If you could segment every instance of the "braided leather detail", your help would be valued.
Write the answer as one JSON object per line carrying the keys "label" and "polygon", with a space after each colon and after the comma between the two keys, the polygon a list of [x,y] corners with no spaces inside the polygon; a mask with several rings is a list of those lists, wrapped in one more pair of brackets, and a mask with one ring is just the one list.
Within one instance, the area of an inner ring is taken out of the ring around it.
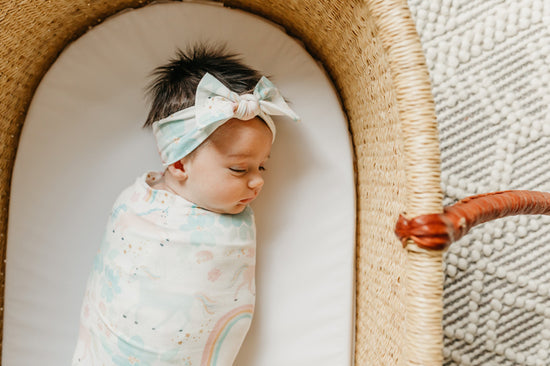
{"label": "braided leather detail", "polygon": [[510,191],[495,192],[468,197],[451,206],[445,207],[443,214],[433,214],[423,215],[408,219],[401,215],[398,220],[395,232],[405,247],[408,239],[412,239],[420,248],[440,250],[446,247],[466,234],[474,226],[499,218],[523,214],[534,215],[539,214],[550,215],[550,193],[533,191],[514,190]]}

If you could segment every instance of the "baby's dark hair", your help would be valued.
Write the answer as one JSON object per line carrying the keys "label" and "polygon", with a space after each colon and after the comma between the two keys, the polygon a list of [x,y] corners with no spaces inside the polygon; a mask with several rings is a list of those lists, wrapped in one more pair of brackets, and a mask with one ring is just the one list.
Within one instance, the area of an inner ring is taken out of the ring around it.
{"label": "baby's dark hair", "polygon": [[244,64],[236,54],[228,53],[224,47],[199,45],[190,48],[186,51],[178,50],[175,58],[171,59],[168,63],[155,69],[152,74],[155,78],[147,89],[147,94],[151,101],[151,109],[143,127],[149,126],[154,122],[170,115],[178,111],[194,105],[196,90],[200,80],[207,72],[211,74],[233,91],[240,94],[252,91],[261,77],[260,73]]}

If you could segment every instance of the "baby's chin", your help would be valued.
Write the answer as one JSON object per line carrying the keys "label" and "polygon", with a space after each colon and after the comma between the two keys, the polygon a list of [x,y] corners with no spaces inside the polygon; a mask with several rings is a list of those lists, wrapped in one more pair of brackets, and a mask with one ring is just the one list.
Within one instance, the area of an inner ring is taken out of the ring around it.
{"label": "baby's chin", "polygon": [[231,209],[224,213],[229,214],[239,214],[243,212],[246,208],[249,205],[245,204],[238,204]]}
{"label": "baby's chin", "polygon": [[238,203],[233,206],[224,208],[204,207],[198,206],[206,210],[221,214],[229,214],[234,215],[242,213],[246,208],[249,205],[247,204]]}

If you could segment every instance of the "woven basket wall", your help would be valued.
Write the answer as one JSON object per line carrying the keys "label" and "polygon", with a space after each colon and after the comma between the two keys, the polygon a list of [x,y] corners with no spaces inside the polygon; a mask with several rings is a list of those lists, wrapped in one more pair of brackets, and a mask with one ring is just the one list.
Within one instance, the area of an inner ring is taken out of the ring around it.
{"label": "woven basket wall", "polygon": [[[224,3],[262,16],[285,27],[289,33],[303,41],[309,52],[323,63],[332,78],[341,97],[348,117],[356,155],[357,228],[357,302],[355,359],[357,365],[441,364],[441,296],[442,290],[441,253],[423,251],[410,244],[406,252],[395,238],[393,231],[398,214],[404,212],[411,216],[442,211],[439,175],[439,154],[433,102],[425,64],[418,37],[405,1],[319,0],[229,0]],[[72,41],[107,17],[126,8],[136,8],[148,4],[149,0],[0,0],[0,257],[5,260],[5,251],[11,176],[20,133],[31,98],[42,77],[61,51]],[[0,279],[3,294],[4,272],[2,267]]]}

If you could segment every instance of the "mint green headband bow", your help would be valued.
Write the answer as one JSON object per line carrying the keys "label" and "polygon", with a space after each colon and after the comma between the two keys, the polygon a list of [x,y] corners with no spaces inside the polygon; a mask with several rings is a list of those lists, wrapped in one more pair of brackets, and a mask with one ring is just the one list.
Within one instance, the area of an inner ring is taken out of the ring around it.
{"label": "mint green headband bow", "polygon": [[212,75],[207,72],[200,81],[197,88],[195,99],[195,106],[184,109],[153,123],[153,130],[163,165],[168,166],[178,161],[190,153],[212,134],[215,130],[230,119],[235,118],[245,121],[258,116],[265,122],[272,132],[274,140],[276,133],[276,128],[270,115],[285,115],[299,122],[299,118],[287,105],[279,91],[267,78],[262,77],[254,88],[253,94],[240,95],[230,90]]}

